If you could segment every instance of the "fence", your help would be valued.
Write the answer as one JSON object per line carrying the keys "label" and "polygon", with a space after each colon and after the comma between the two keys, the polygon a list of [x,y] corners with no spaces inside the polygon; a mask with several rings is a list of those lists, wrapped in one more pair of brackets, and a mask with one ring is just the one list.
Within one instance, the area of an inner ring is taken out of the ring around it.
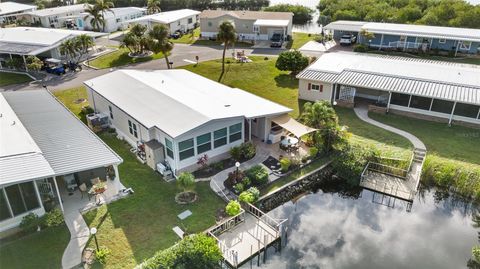
{"label": "fence", "polygon": [[408,174],[408,170],[403,169],[391,166],[380,164],[381,163],[368,162],[367,166],[366,166],[361,175],[362,179],[366,176],[368,175],[369,171],[372,171],[392,176],[398,177],[404,179],[406,179]]}

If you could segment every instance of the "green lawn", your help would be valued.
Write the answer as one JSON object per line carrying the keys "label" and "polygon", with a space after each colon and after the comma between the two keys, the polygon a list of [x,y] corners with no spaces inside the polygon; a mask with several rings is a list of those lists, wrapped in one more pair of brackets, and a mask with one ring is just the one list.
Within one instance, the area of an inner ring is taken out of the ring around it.
{"label": "green lawn", "polygon": [[312,34],[296,32],[293,32],[293,39],[287,46],[287,48],[292,49],[298,49],[308,42],[314,40],[316,35]]}
{"label": "green lawn", "polygon": [[29,76],[22,74],[10,73],[4,72],[0,72],[0,87],[14,84],[18,84],[32,81],[32,80]]}
{"label": "green lawn", "polygon": [[445,159],[452,159],[473,164],[480,164],[480,130],[468,128],[460,126],[455,126],[448,127],[446,123],[440,123],[416,119],[409,118],[392,114],[388,115],[374,113],[370,113],[369,116],[376,120],[409,132],[416,136],[425,143],[428,152],[433,153]]}
{"label": "green lawn", "polygon": [[49,228],[42,231],[31,234],[17,240],[5,243],[1,242],[0,245],[0,268],[10,268],[35,269],[39,268],[52,269],[56,269],[61,268],[61,261],[63,253],[70,239],[70,234],[66,225],[62,225],[62,226]]}
{"label": "green lawn", "polygon": [[[276,57],[269,57],[268,60],[264,60],[264,57],[251,57],[253,63],[234,63],[226,64],[226,71],[221,82],[226,85],[239,88],[286,106],[293,109],[292,116],[296,118],[299,114],[298,87],[298,80],[292,76],[287,72],[280,71],[275,68]],[[181,68],[186,69],[216,81],[218,80],[221,70],[221,60],[215,60],[200,63],[199,65],[189,65]]]}
{"label": "green lawn", "polygon": [[121,48],[116,51],[104,55],[94,60],[90,61],[90,65],[94,67],[102,69],[115,67],[122,66],[129,64],[133,64],[158,59],[164,58],[164,55],[162,53],[154,54],[151,56],[143,58],[133,58],[129,56],[129,50],[125,48]]}
{"label": "green lawn", "polygon": [[[179,191],[175,183],[166,183],[160,175],[145,165],[140,164],[134,155],[130,151],[130,146],[109,134],[101,134],[100,137],[116,152],[123,158],[124,162],[119,166],[119,170],[122,183],[127,187],[131,187],[135,191],[133,195],[84,214],[87,224],[98,228],[97,237],[100,245],[108,247],[112,252],[107,261],[106,268],[131,268],[153,255],[156,251],[167,248],[174,244],[180,238],[172,231],[172,227],[179,226],[182,230],[192,233],[200,232],[215,224],[215,213],[226,205],[210,188],[208,182],[196,183],[196,190],[199,195],[199,200],[191,205],[179,205],[175,203],[174,197]],[[84,87],[55,92],[55,95],[70,109],[79,116],[79,107],[73,101],[79,98],[86,98],[86,92]],[[178,219],[177,215],[187,209],[194,213],[183,222]],[[90,242],[88,246],[93,247],[95,242]]]}
{"label": "green lawn", "polygon": [[261,195],[264,195],[270,193],[286,184],[287,184],[312,171],[320,167],[329,161],[331,158],[327,157],[323,157],[314,161],[307,166],[297,171],[296,171],[289,175],[281,178],[261,189]]}
{"label": "green lawn", "polygon": [[181,37],[177,39],[170,39],[171,42],[176,43],[187,44],[191,44],[195,42],[200,36],[200,28],[198,27],[193,30],[193,35],[191,34],[186,34]]}

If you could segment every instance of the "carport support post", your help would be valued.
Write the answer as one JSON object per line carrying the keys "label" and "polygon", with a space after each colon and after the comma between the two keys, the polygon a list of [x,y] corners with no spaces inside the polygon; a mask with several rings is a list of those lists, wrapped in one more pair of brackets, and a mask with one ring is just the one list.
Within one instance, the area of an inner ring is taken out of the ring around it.
{"label": "carport support post", "polygon": [[389,111],[391,100],[392,93],[390,90],[389,95],[389,99],[388,100],[386,112],[388,113]]}
{"label": "carport support post", "polygon": [[28,72],[27,61],[26,63],[25,55],[22,55],[23,60],[26,72]]}
{"label": "carport support post", "polygon": [[379,48],[378,50],[380,51],[382,48],[383,43],[384,39],[384,34],[382,34]]}
{"label": "carport support post", "polygon": [[53,179],[56,191],[58,196],[60,207],[62,211],[63,212],[64,212],[64,208],[62,202],[61,196],[59,191],[58,186],[55,175],[53,178]]}
{"label": "carport support post", "polygon": [[454,102],[454,103],[451,114],[449,118],[448,126],[451,126],[451,124],[453,117],[455,109],[457,102]]}
{"label": "carport support post", "polygon": [[252,139],[252,129],[251,131],[252,125],[252,119],[249,119],[248,123],[249,121],[249,141],[253,140]]}

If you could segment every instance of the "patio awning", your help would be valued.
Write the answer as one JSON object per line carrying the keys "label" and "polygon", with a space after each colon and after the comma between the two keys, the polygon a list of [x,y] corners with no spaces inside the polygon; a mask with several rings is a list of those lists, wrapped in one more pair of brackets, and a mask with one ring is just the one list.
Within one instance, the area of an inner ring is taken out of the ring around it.
{"label": "patio awning", "polygon": [[272,20],[262,19],[258,19],[254,22],[254,26],[260,26],[279,27],[288,27],[289,23],[290,23],[289,20]]}
{"label": "patio awning", "polygon": [[297,137],[300,137],[304,135],[317,130],[317,129],[312,128],[302,124],[289,116],[290,115],[284,114],[279,116],[278,116],[271,119],[273,122],[279,125],[293,134]]}

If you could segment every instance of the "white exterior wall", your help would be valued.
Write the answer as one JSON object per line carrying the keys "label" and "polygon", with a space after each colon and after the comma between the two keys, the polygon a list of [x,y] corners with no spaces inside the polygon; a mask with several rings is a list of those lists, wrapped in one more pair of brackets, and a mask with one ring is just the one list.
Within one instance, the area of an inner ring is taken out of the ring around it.
{"label": "white exterior wall", "polygon": [[[183,31],[185,32],[191,29],[194,29],[197,21],[197,15],[193,15],[176,21],[169,24],[170,32],[171,35],[177,31]],[[192,18],[192,23],[188,23],[188,19]]]}
{"label": "white exterior wall", "polygon": [[[327,100],[331,100],[332,93],[333,89],[333,84],[325,82],[316,81],[310,80],[300,79],[299,82],[299,99],[308,100],[306,101]],[[323,92],[318,91],[314,90],[308,90],[308,83],[320,85],[323,85]]]}
{"label": "white exterior wall", "polygon": [[[120,29],[121,30],[128,28],[128,24],[126,21],[144,16],[146,13],[140,10],[136,10],[129,13],[120,15],[115,15],[110,12],[106,12],[106,17],[107,17],[104,31],[109,33],[114,32]],[[90,22],[90,16],[85,21],[83,16],[77,17],[77,25],[80,25],[79,21],[83,21],[82,22],[83,27],[78,27],[79,30],[92,30],[93,28]],[[119,20],[117,23],[117,19]]]}
{"label": "white exterior wall", "polygon": [[[194,166],[195,168],[197,162],[200,157],[206,154],[212,162],[218,160],[221,155],[229,154],[228,153],[231,147],[237,146],[243,143],[245,138],[244,127],[244,117],[239,118],[216,120],[212,121],[204,125],[190,131],[178,137],[174,140],[174,144],[175,150],[174,154],[176,159],[174,165],[176,170],[181,170],[187,168]],[[193,137],[194,141],[195,155],[189,158],[180,161],[179,155],[178,144],[179,142],[184,141]],[[212,149],[206,152],[197,155],[197,144],[196,137],[204,134],[209,132],[213,133],[211,142],[212,146]],[[227,126],[227,144],[218,148],[214,148],[213,141],[214,141],[213,132],[219,129],[225,128]],[[228,143],[230,133],[228,127],[238,123],[242,123],[242,138],[232,143]]]}
{"label": "white exterior wall", "polygon": [[[116,130],[118,134],[122,138],[134,147],[136,147],[138,142],[144,141],[145,142],[151,140],[150,134],[149,130],[142,125],[135,119],[123,111],[95,92],[88,88],[88,99],[90,104],[94,109],[95,111],[103,114],[109,116],[109,104],[112,108],[113,114],[114,119],[109,118],[111,124]],[[137,130],[138,138],[129,132],[128,120],[137,125]]]}

